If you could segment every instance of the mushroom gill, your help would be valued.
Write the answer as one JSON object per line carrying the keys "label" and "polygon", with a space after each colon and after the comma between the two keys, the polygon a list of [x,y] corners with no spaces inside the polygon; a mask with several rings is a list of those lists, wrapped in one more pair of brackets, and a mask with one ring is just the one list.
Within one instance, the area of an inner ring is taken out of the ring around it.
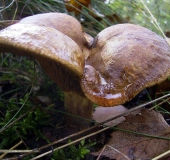
{"label": "mushroom gill", "polygon": [[[93,39],[89,35],[85,34],[79,22],[74,18],[70,16],[64,14],[58,13],[49,13],[45,14],[40,14],[33,16],[28,17],[22,20],[18,23],[10,26],[5,29],[0,31],[0,52],[8,52],[16,54],[23,56],[33,57],[38,61],[45,71],[56,84],[64,91],[65,97],[65,107],[68,112],[74,115],[86,118],[91,118],[92,110],[92,102],[85,97],[80,86],[80,81],[83,75],[86,56],[88,56],[89,52],[88,45]],[[72,118],[66,121],[70,124],[82,121],[77,121]],[[83,106],[79,106],[81,101]]]}

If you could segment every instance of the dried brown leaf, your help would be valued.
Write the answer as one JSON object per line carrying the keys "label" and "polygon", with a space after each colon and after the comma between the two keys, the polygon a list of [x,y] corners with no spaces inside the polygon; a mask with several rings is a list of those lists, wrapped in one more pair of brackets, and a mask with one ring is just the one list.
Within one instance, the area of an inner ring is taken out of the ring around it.
{"label": "dried brown leaf", "polygon": [[77,15],[81,12],[82,8],[82,6],[88,7],[90,5],[91,1],[92,0],[64,0],[65,4],[66,4],[66,8],[69,12],[73,12]]}
{"label": "dried brown leaf", "polygon": [[[97,107],[93,113],[93,119],[97,122],[99,123],[104,121],[113,117],[115,117],[127,111],[127,110],[124,106],[120,105],[113,107],[100,107],[102,106]],[[105,124],[106,125],[110,126],[114,126],[124,121],[126,119],[123,116],[121,117],[116,119]]]}
{"label": "dried brown leaf", "polygon": [[[169,150],[170,148],[170,141],[151,137],[147,137],[143,135],[131,134],[127,132],[123,132],[118,130],[112,133],[112,137],[108,143],[109,144],[106,144],[110,147],[106,147],[102,154],[103,155],[113,159],[119,160],[128,159],[124,157],[126,156],[130,159],[137,160],[143,160],[150,159],[159,155]],[[146,109],[142,111],[140,115],[139,114],[134,116],[132,115],[128,115],[125,122],[121,124],[119,124],[116,128],[122,129],[149,135],[159,136],[169,138],[170,136],[170,128],[169,126],[164,119],[161,114],[155,111],[150,111]],[[91,154],[95,155],[99,155],[101,151],[97,152]],[[118,152],[114,150],[118,150],[120,152]]]}

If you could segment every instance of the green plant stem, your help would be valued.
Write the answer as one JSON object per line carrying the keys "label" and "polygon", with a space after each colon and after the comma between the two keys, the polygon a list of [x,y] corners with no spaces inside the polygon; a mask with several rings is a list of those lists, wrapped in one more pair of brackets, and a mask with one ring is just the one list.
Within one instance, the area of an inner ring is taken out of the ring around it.
{"label": "green plant stem", "polygon": [[8,150],[9,152],[5,152],[3,152],[5,153],[1,155],[0,158],[1,159],[8,154],[11,150],[15,149],[17,147],[24,142],[22,141],[21,141]]}
{"label": "green plant stem", "polygon": [[[118,118],[122,116],[124,116],[131,113],[132,112],[136,111],[136,110],[144,108],[146,106],[156,102],[162,99],[170,96],[170,92],[169,94],[165,95],[154,100],[138,106],[129,110],[125,112],[124,113],[112,118],[105,121],[97,124],[94,126],[84,130],[78,132],[74,134],[68,136],[62,139],[56,141],[50,144],[40,147],[39,150],[40,151],[45,148],[52,146],[60,142],[62,142],[69,139],[82,134],[83,133],[87,132],[96,128],[97,127],[102,125],[108,122]],[[82,140],[83,139],[87,138],[102,132],[110,128],[112,128],[112,126],[104,128],[103,129],[88,135],[76,140],[77,141],[72,141],[71,144],[73,144]],[[62,145],[61,148],[56,148],[55,150],[51,151],[49,151],[43,154],[41,157],[49,154],[54,151],[65,147],[67,146],[65,144],[62,148]],[[27,155],[31,154],[32,152],[29,153],[24,155],[19,156],[21,157],[19,158],[22,158]],[[39,158],[41,158],[38,156],[36,157],[34,157],[36,158],[31,160],[35,160]],[[159,137],[159,139],[167,139],[164,137]],[[156,136],[155,138],[157,138]],[[69,144],[70,146],[70,143]]]}
{"label": "green plant stem", "polygon": [[7,6],[0,10],[0,12],[1,12],[12,6],[15,1],[16,0],[12,0],[12,2]]}
{"label": "green plant stem", "polygon": [[160,136],[150,135],[142,133],[132,131],[119,128],[110,126],[106,126],[106,127],[100,130],[95,132],[82,137],[66,144],[56,148],[55,149],[44,153],[38,156],[31,159],[31,160],[35,160],[40,158],[53,152],[53,151],[57,151],[58,150],[66,147],[76,143],[84,139],[88,138],[104,131],[110,128],[115,129],[113,130],[118,130],[124,132],[132,134],[139,135],[152,138],[167,140],[170,140],[170,138]]}
{"label": "green plant stem", "polygon": [[[34,70],[33,75],[34,73],[33,78],[33,80],[31,89],[30,90],[27,97],[26,98],[24,102],[20,108],[17,112],[9,121],[9,122],[0,129],[0,133],[2,133],[5,129],[10,127],[10,126],[16,122],[20,119],[22,119],[20,118],[24,116],[22,116],[17,119],[17,121],[15,120],[14,122],[13,120],[18,114],[22,109],[26,103],[28,99],[30,94],[31,94],[33,86],[34,86],[35,80],[35,60],[34,62]],[[25,117],[26,114],[24,114]],[[28,115],[28,112],[27,113]]]}
{"label": "green plant stem", "polygon": [[156,19],[151,12],[144,2],[143,0],[140,0],[150,15],[155,23],[157,27],[160,31],[162,34],[165,39],[166,37],[164,33],[158,23]]}
{"label": "green plant stem", "polygon": [[138,135],[147,137],[152,138],[160,139],[165,140],[170,140],[170,138],[159,136],[152,135],[138,132],[133,131],[120,128],[115,127],[111,127],[112,129],[117,130],[122,132],[126,132],[126,133]]}
{"label": "green plant stem", "polygon": [[[36,106],[32,108],[24,114],[12,122],[10,121],[12,123],[8,123],[8,125],[5,125],[5,126],[1,128],[0,133],[4,132],[3,131],[11,126],[24,117],[29,113],[36,108]],[[18,112],[17,111],[17,113],[18,113]],[[14,114],[14,116],[15,116],[15,115]]]}

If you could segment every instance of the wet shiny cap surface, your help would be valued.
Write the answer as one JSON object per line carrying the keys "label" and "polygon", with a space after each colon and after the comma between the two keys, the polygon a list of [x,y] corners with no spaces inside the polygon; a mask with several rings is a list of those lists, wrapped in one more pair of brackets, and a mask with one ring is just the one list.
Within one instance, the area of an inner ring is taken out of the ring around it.
{"label": "wet shiny cap surface", "polygon": [[112,106],[125,103],[130,100],[145,88],[161,82],[166,79],[170,74],[170,47],[165,40],[153,32],[143,27],[131,24],[120,24],[118,25],[112,26],[105,29],[97,35],[97,41],[95,46],[92,50],[91,54],[87,60],[85,65],[84,76],[81,81],[81,86],[86,96],[94,102],[99,105],[104,106]]}
{"label": "wet shiny cap surface", "polygon": [[[89,42],[90,41],[92,40],[92,37],[91,37],[85,33],[82,27],[80,22],[75,18],[69,15],[62,13],[45,13],[43,14],[39,14],[27,17],[23,19],[18,23],[23,24],[32,24],[34,25],[48,27],[53,28],[61,32],[69,37],[78,44],[78,45],[83,52],[82,54],[86,57],[89,55],[87,48],[88,48],[89,43],[87,40],[90,38]],[[86,38],[87,37],[89,38]]]}
{"label": "wet shiny cap surface", "polygon": [[[47,73],[62,89],[66,90],[70,90],[77,88],[73,83],[74,79],[79,79],[83,76],[84,68],[84,56],[82,55],[82,51],[79,47],[71,38],[57,30],[52,28],[30,24],[22,24],[18,23],[11,26],[1,31],[0,32],[0,52],[8,52],[24,56],[32,57],[38,60],[39,62]],[[71,74],[71,77],[67,76]]]}

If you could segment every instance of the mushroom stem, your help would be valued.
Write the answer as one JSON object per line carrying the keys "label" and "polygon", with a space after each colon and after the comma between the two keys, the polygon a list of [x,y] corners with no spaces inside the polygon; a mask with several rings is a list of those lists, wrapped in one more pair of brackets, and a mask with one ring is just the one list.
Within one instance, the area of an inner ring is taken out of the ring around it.
{"label": "mushroom stem", "polygon": [[66,124],[71,125],[77,125],[81,128],[87,127],[90,123],[91,122],[85,119],[89,119],[90,120],[92,118],[93,104],[90,100],[85,97],[86,96],[81,95],[71,92],[64,92],[65,96],[65,100],[64,102],[66,111],[71,115],[66,115],[65,119],[66,123]]}

